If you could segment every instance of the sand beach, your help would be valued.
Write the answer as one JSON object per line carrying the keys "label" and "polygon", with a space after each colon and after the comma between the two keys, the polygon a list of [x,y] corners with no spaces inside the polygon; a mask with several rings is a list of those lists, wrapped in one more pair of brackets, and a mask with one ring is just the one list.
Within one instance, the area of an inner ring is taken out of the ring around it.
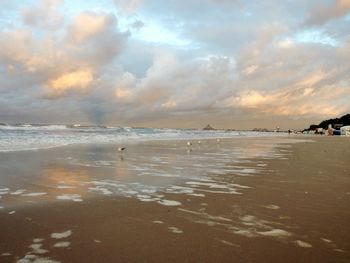
{"label": "sand beach", "polygon": [[189,147],[186,140],[162,140],[124,144],[126,150],[121,153],[114,144],[72,145],[34,151],[0,152],[0,262],[350,262],[350,141],[348,137],[284,136],[280,137],[218,139],[193,140]]}

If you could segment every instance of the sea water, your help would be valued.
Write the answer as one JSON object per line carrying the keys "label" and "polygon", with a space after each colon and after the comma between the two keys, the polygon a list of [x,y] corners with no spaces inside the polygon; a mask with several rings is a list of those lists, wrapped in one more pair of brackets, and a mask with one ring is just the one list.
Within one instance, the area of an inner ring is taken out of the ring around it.
{"label": "sea water", "polygon": [[0,127],[0,152],[31,150],[35,150],[61,146],[75,144],[110,144],[131,143],[140,141],[172,139],[182,139],[186,140],[197,139],[222,138],[249,137],[280,136],[285,134],[282,133],[259,132],[247,131],[229,131],[221,130],[207,131],[191,129],[170,129],[148,128],[117,127],[101,126],[65,125],[50,125],[20,124],[14,125],[2,124]]}

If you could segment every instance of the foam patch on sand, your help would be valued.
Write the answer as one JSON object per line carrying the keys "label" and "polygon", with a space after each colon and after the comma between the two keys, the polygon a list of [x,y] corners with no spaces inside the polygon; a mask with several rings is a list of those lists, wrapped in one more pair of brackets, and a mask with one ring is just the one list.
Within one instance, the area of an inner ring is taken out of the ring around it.
{"label": "foam patch on sand", "polygon": [[243,174],[253,174],[257,173],[257,170],[253,168],[244,168],[238,171],[240,172],[238,173]]}
{"label": "foam patch on sand", "polygon": [[60,189],[72,189],[76,187],[65,185],[59,185],[55,188]]}
{"label": "foam patch on sand", "polygon": [[34,238],[33,241],[35,243],[40,243],[44,241],[44,239],[42,238]]}
{"label": "foam patch on sand", "polygon": [[190,196],[201,197],[205,197],[205,194],[199,193],[193,193],[189,194],[186,194]]}
{"label": "foam patch on sand", "polygon": [[231,226],[230,223],[234,221],[232,219],[221,216],[214,216],[204,212],[205,211],[201,211],[199,212],[190,210],[179,208],[178,207],[178,211],[181,211],[193,216],[198,217],[194,219],[194,222],[207,225],[210,226],[222,225],[223,226],[229,227]]}
{"label": "foam patch on sand", "polygon": [[311,244],[304,241],[298,240],[296,240],[295,243],[300,247],[306,248],[310,248],[313,246]]}
{"label": "foam patch on sand", "polygon": [[23,189],[19,189],[13,192],[11,192],[11,195],[21,195],[27,190]]}
{"label": "foam patch on sand", "polygon": [[108,190],[109,189],[102,187],[98,186],[96,187],[89,187],[88,190],[92,192],[96,192],[100,193],[104,195],[112,195],[113,193],[112,191]]}
{"label": "foam patch on sand", "polygon": [[152,223],[157,224],[164,224],[164,222],[159,220],[154,220],[156,221],[152,221]]}
{"label": "foam patch on sand", "polygon": [[72,233],[72,231],[71,230],[67,230],[67,231],[59,233],[53,233],[51,234],[51,238],[56,239],[60,239],[69,237]]}
{"label": "foam patch on sand", "polygon": [[10,189],[8,188],[0,188],[0,195],[5,195],[9,193]]}
{"label": "foam patch on sand", "polygon": [[180,234],[184,232],[180,229],[176,227],[168,227],[169,230],[173,233]]}
{"label": "foam patch on sand", "polygon": [[45,258],[39,257],[38,256],[29,254],[30,255],[27,255],[23,258],[17,261],[17,263],[49,263],[62,263],[59,261],[53,260],[49,258]]}
{"label": "foam patch on sand", "polygon": [[166,189],[166,192],[170,193],[183,194],[192,194],[194,191],[194,189],[189,187],[180,186],[174,185],[175,186],[171,186]]}
{"label": "foam patch on sand", "polygon": [[254,231],[252,231],[248,229],[241,229],[239,230],[234,230],[233,233],[239,235],[241,235],[247,237],[252,238],[257,236]]}
{"label": "foam patch on sand", "polygon": [[240,246],[231,242],[224,240],[216,238],[216,240],[226,245],[234,247],[240,247]]}
{"label": "foam patch on sand", "polygon": [[335,248],[337,249],[333,249],[333,251],[340,252],[340,253],[344,253],[345,251],[346,250],[339,249]]}
{"label": "foam patch on sand", "polygon": [[332,243],[333,241],[325,238],[321,238],[321,240],[327,243]]}
{"label": "foam patch on sand", "polygon": [[153,194],[157,192],[156,189],[142,189],[141,192],[144,193]]}
{"label": "foam patch on sand", "polygon": [[37,193],[34,192],[32,193],[21,194],[23,195],[21,196],[29,197],[33,197],[42,196],[48,194],[45,192],[35,192]]}
{"label": "foam patch on sand", "polygon": [[37,243],[33,244],[32,244],[28,247],[32,249],[33,250],[29,253],[40,254],[44,254],[50,252],[46,249],[44,249],[42,248],[43,244]]}
{"label": "foam patch on sand", "polygon": [[265,205],[262,207],[269,209],[275,210],[280,209],[280,207],[276,205],[270,204],[272,205]]}
{"label": "foam patch on sand", "polygon": [[194,187],[196,191],[200,191],[205,192],[223,194],[242,194],[236,190],[239,188],[249,188],[248,186],[244,186],[236,184],[221,184],[214,182],[205,182],[193,181],[189,181],[185,183],[188,185],[191,185],[191,187]]}
{"label": "foam patch on sand", "polygon": [[60,248],[64,248],[69,247],[71,243],[67,241],[61,241],[63,242],[58,242],[53,245],[53,247]]}
{"label": "foam patch on sand", "polygon": [[159,198],[155,197],[155,198],[151,196],[147,195],[138,194],[137,196],[136,194],[136,198],[140,201],[145,202],[152,202],[160,200]]}
{"label": "foam patch on sand", "polygon": [[264,236],[279,237],[288,237],[292,235],[290,232],[280,229],[272,229],[272,230],[260,232],[256,232],[260,235]]}
{"label": "foam patch on sand", "polygon": [[[156,194],[158,189],[154,186],[146,185],[134,182],[136,183],[123,184],[117,181],[90,181],[85,184],[93,184],[95,187],[89,187],[87,191],[99,193],[106,195],[118,194],[127,197],[132,197],[137,199],[142,202],[157,202],[160,204],[168,206],[174,206],[181,205],[181,203],[176,201],[170,200],[161,200],[164,196],[160,194]],[[192,192],[192,190],[187,187],[173,186],[173,187],[166,189],[165,192],[178,193],[178,192],[185,193]]]}
{"label": "foam patch on sand", "polygon": [[157,201],[159,204],[166,206],[180,206],[181,204],[181,202],[176,201],[172,200],[168,200],[165,199]]}
{"label": "foam patch on sand", "polygon": [[82,202],[83,200],[80,195],[76,194],[66,194],[62,195],[56,196],[56,199],[61,200],[70,200],[76,202]]}
{"label": "foam patch on sand", "polygon": [[40,255],[49,253],[49,250],[42,248],[43,244],[40,243],[45,239],[36,238],[34,239],[33,240],[34,244],[29,245],[30,251],[26,253],[26,255],[22,258],[17,261],[17,263],[29,263],[34,262],[39,263],[39,262],[43,263],[44,262],[57,263],[58,261],[51,260],[50,258],[44,258]]}

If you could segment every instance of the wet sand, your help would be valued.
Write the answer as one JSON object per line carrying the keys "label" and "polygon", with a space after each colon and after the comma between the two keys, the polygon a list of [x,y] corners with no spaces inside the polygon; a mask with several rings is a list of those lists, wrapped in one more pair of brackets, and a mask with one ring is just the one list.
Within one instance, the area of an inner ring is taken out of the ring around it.
{"label": "wet sand", "polygon": [[200,143],[194,142],[191,148],[187,147],[185,141],[157,141],[128,145],[125,154],[118,153],[115,146],[73,146],[30,152],[0,153],[0,230],[0,262],[33,262],[45,259],[54,262],[313,262],[350,262],[350,138],[330,137],[288,137],[278,138],[205,140]]}

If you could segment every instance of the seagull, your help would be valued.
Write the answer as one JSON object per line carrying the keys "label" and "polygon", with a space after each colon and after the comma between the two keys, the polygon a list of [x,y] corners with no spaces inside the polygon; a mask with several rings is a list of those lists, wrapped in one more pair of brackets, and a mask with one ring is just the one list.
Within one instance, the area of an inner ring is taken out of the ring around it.
{"label": "seagull", "polygon": [[188,145],[190,147],[192,144],[189,140],[187,143],[187,147]]}
{"label": "seagull", "polygon": [[118,151],[121,152],[125,150],[127,148],[125,147],[118,147]]}

